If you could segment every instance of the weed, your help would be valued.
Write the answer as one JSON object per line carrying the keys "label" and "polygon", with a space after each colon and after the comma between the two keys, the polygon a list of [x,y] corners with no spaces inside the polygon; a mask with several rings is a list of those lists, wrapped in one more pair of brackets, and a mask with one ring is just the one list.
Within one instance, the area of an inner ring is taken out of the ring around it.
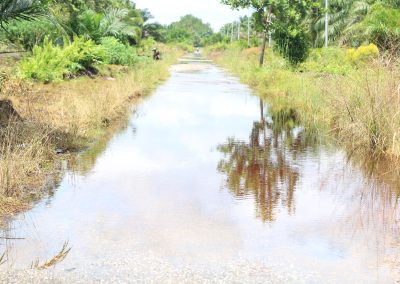
{"label": "weed", "polygon": [[49,260],[45,261],[43,264],[39,264],[39,259],[38,259],[31,264],[31,269],[44,270],[54,266],[63,261],[68,255],[72,248],[67,246],[69,245],[68,241],[66,241],[63,245],[63,246],[59,253],[53,257]]}

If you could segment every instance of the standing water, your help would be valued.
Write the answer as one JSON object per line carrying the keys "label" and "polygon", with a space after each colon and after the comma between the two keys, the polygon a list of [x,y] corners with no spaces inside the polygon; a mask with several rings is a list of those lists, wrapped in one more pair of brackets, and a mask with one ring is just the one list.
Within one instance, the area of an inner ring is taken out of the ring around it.
{"label": "standing water", "polygon": [[[93,158],[96,162],[89,171],[67,173],[52,195],[39,203],[31,210],[9,221],[0,241],[0,257],[4,249],[6,262],[0,266],[0,282],[89,283],[102,281],[111,283],[142,282],[207,282],[306,283],[396,283],[396,269],[399,240],[397,236],[399,211],[396,206],[396,197],[384,183],[365,176],[362,171],[349,164],[344,153],[331,147],[313,144],[311,138],[287,115],[286,119],[279,119],[244,85],[213,64],[189,61],[173,67],[171,78],[139,106],[126,128],[109,142],[103,153]],[[44,269],[29,269],[33,265]]]}

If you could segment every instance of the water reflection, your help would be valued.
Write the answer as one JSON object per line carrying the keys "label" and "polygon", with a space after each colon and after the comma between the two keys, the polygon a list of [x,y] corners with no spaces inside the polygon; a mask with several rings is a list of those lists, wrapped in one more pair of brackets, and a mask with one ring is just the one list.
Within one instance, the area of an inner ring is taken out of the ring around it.
{"label": "water reflection", "polygon": [[[396,255],[399,212],[396,199],[375,180],[366,179],[360,171],[349,163],[342,151],[319,144],[298,125],[296,112],[292,110],[271,111],[234,78],[229,77],[219,69],[210,65],[194,70],[190,64],[175,69],[170,79],[138,109],[138,113],[122,132],[99,143],[90,151],[68,165],[76,174],[67,173],[56,191],[51,203],[42,202],[28,213],[19,215],[9,223],[4,236],[27,238],[23,240],[0,240],[0,255],[7,246],[7,264],[0,268],[0,277],[14,273],[29,266],[34,259],[46,260],[61,259],[67,249],[58,254],[64,240],[69,240],[73,248],[66,259],[47,272],[55,273],[55,282],[128,282],[134,279],[140,282],[163,282],[167,279],[183,282],[201,283],[219,279],[223,282],[274,282],[297,283],[300,278],[306,283],[393,283],[392,272],[386,269],[388,252]],[[274,272],[281,277],[297,277],[292,281],[274,281],[267,276]],[[221,175],[225,178],[227,190],[220,190]],[[181,271],[188,271],[189,278],[179,278]],[[225,144],[219,146],[220,152],[211,150],[230,137]],[[256,204],[258,218],[254,218],[254,204]]]}
{"label": "water reflection", "polygon": [[218,169],[220,172],[226,174],[226,185],[235,196],[242,198],[250,194],[254,196],[257,208],[257,214],[263,221],[270,222],[275,220],[275,210],[280,207],[286,207],[289,214],[293,214],[295,211],[294,195],[299,178],[299,171],[294,162],[298,154],[303,152],[306,147],[304,131],[297,126],[297,120],[296,113],[292,110],[282,110],[267,118],[264,112],[264,103],[260,99],[260,119],[254,122],[251,131],[248,141],[244,141],[233,138],[229,138],[226,143],[218,146],[218,150],[224,154],[224,158],[219,162]]}

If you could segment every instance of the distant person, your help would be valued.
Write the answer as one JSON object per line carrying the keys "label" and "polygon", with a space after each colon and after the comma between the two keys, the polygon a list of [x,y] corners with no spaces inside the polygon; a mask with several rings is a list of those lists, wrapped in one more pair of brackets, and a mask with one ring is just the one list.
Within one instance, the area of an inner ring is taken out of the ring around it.
{"label": "distant person", "polygon": [[153,59],[159,61],[157,60],[161,60],[161,55],[159,51],[155,48],[152,49],[153,53]]}

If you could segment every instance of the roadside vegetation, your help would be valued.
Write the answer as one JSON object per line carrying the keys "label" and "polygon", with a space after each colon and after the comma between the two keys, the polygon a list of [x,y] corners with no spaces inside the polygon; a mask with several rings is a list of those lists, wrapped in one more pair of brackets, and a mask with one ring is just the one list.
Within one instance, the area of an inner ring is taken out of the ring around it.
{"label": "roadside vegetation", "polygon": [[[239,22],[227,24],[220,30],[220,42],[210,46],[205,50],[218,63],[238,75],[246,83],[253,87],[261,97],[268,102],[275,117],[285,117],[299,122],[310,132],[329,135],[336,138],[348,151],[349,155],[372,156],[391,160],[396,169],[400,155],[400,73],[399,69],[400,25],[400,14],[399,3],[387,1],[330,1],[329,14],[329,48],[324,48],[325,1],[302,1],[296,5],[284,5],[292,1],[248,1],[227,0],[222,2],[236,8],[253,7],[256,11],[251,18],[241,18]],[[286,24],[289,35],[285,35],[282,31],[285,20],[291,18]],[[251,27],[249,40],[247,40],[248,22]]]}

